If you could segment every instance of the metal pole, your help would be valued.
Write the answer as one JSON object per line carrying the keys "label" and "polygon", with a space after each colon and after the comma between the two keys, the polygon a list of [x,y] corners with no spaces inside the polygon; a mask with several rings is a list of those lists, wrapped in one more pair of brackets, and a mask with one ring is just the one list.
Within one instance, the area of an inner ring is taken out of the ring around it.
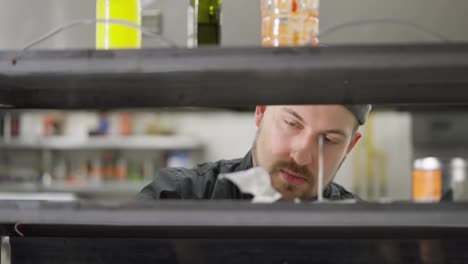
{"label": "metal pole", "polygon": [[319,164],[318,168],[319,172],[318,173],[318,177],[317,192],[318,202],[324,201],[323,200],[323,188],[324,168],[324,164],[323,158],[324,160],[323,153],[324,136],[322,133],[319,137]]}

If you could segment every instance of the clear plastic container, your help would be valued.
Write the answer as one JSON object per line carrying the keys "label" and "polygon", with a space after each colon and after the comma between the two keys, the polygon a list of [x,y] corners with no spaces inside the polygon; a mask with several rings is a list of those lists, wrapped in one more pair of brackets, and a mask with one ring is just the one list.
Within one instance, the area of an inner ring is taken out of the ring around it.
{"label": "clear plastic container", "polygon": [[262,45],[269,47],[308,46],[306,45],[318,46],[318,41],[317,37],[319,29],[319,0],[261,0],[262,24]]}

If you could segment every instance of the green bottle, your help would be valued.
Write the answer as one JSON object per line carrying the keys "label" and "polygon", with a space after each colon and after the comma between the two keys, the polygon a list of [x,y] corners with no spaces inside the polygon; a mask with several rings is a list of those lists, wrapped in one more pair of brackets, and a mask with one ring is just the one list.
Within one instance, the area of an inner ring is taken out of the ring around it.
{"label": "green bottle", "polygon": [[199,46],[206,45],[219,45],[221,37],[220,22],[220,18],[221,0],[192,0],[192,5],[194,8],[195,12],[198,12],[197,19],[197,43]]}

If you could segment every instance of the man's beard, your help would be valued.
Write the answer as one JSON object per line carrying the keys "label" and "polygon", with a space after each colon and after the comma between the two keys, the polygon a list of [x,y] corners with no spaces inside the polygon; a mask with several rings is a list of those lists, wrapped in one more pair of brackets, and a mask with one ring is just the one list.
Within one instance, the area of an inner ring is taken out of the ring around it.
{"label": "man's beard", "polygon": [[[302,176],[307,178],[308,183],[311,188],[319,188],[314,183],[316,178],[307,166],[301,166],[299,165],[291,159],[286,161],[276,161],[270,168],[262,167],[269,173],[270,177],[273,175],[280,175],[281,171],[285,169]],[[261,132],[261,125],[257,131],[253,144],[252,151],[252,157],[254,166],[261,166],[258,162],[258,155],[257,151],[259,151],[257,146],[259,137]],[[340,163],[334,172],[332,176],[328,182],[323,182],[326,184],[326,188],[322,187],[322,190],[326,190],[331,182],[332,183],[337,173],[346,159],[346,155],[340,162]],[[294,185],[289,183],[287,183],[283,186],[288,192],[292,193],[298,187]],[[324,180],[326,180],[326,176]]]}
{"label": "man's beard", "polygon": [[[302,176],[306,178],[310,186],[314,186],[315,179],[312,173],[307,166],[301,166],[299,165],[291,159],[286,161],[283,160],[274,162],[269,168],[262,166],[269,174],[271,178],[273,187],[278,190],[282,188],[286,190],[292,194],[297,187],[294,185],[286,182],[280,184],[283,186],[275,186],[275,181],[272,176],[277,174],[277,176],[281,175],[281,170],[287,170],[294,173]],[[258,140],[261,134],[262,126],[260,125],[256,133],[252,149],[252,157],[254,166],[261,166],[258,161],[258,152],[259,150],[257,144],[258,144]]]}

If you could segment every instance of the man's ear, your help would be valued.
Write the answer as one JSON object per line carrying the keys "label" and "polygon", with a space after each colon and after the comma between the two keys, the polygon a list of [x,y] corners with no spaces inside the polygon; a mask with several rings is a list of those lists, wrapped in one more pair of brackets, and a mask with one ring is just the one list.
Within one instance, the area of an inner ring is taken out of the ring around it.
{"label": "man's ear", "polygon": [[358,141],[362,138],[362,134],[360,132],[356,132],[353,137],[346,151],[346,154],[349,154],[353,148],[354,148]]}
{"label": "man's ear", "polygon": [[264,105],[258,105],[260,106],[256,106],[255,113],[255,122],[257,127],[259,127],[263,118],[267,107]]}

